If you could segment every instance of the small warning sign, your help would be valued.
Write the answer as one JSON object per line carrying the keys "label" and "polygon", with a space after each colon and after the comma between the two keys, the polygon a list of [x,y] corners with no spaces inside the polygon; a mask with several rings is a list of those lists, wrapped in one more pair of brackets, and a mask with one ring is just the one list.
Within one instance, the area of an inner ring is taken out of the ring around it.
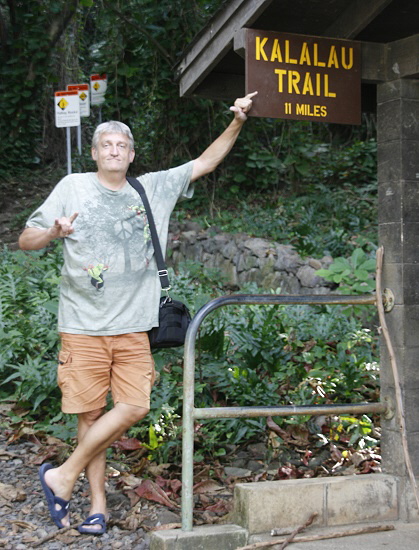
{"label": "small warning sign", "polygon": [[101,74],[95,74],[90,76],[91,105],[98,105],[102,104],[105,100],[105,95],[107,87],[107,75],[105,74],[99,75]]}
{"label": "small warning sign", "polygon": [[80,126],[80,110],[78,92],[76,91],[66,91],[61,91],[55,92],[54,96],[55,118],[55,124],[57,128]]}
{"label": "small warning sign", "polygon": [[90,117],[90,111],[89,88],[89,84],[71,84],[67,86],[67,90],[72,91],[76,91],[78,92],[80,107],[80,117]]}

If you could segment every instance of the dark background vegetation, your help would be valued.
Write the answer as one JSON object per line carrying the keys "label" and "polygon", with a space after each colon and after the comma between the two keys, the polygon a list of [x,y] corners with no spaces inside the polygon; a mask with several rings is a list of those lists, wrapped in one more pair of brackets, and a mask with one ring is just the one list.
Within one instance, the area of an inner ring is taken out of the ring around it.
{"label": "dark background vegetation", "polygon": [[[72,83],[88,82],[90,73],[108,74],[108,92],[100,113],[103,120],[116,119],[131,125],[138,150],[131,174],[170,167],[196,157],[225,127],[231,118],[230,103],[179,97],[175,69],[188,43],[224,2],[217,0],[129,0],[125,1],[61,0],[0,0],[0,78],[1,118],[0,187],[3,213],[13,208],[12,231],[17,235],[30,211],[39,203],[66,172],[65,130],[54,127],[53,93]],[[293,245],[301,255],[319,257],[329,254],[336,260],[324,276],[336,283],[338,292],[360,293],[373,290],[373,262],[376,245],[376,151],[374,114],[364,115],[361,127],[355,127],[266,119],[249,119],[232,153],[218,170],[198,184],[195,198],[175,211],[178,221],[191,220],[229,232],[239,231]],[[200,330],[197,399],[201,405],[223,405],[351,402],[377,399],[379,391],[375,313],[324,307],[256,308],[236,308],[213,316]],[[6,246],[2,251],[0,299],[0,397],[17,404],[9,420],[17,426],[29,420],[38,431],[69,439],[74,436],[74,421],[59,411],[59,393],[55,386],[57,284],[59,280],[60,245],[30,255]],[[277,431],[267,428],[265,419],[206,422],[196,429],[197,461],[208,455],[218,459],[252,437],[276,444],[270,450],[287,446],[295,426],[304,426],[307,436],[300,445],[318,449],[342,447],[346,452],[379,446],[377,418],[335,418],[317,424],[306,418],[276,419]],[[167,461],[179,457],[182,371],[180,350],[155,355],[161,381],[155,387],[149,421],[129,432],[149,447],[151,459]],[[174,276],[177,292],[187,299],[193,312],[212,297],[225,293],[222,273],[202,272],[200,266],[188,265]],[[91,118],[82,120],[84,152],[79,156],[73,143],[73,171],[94,170],[89,157],[89,141],[99,118],[98,108],[93,106]],[[263,292],[254,287],[241,288],[242,292]]]}

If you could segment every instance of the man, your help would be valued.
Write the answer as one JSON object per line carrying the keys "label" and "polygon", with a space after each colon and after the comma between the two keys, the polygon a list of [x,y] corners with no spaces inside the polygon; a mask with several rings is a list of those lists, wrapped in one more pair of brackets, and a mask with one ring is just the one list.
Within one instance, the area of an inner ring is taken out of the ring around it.
{"label": "man", "polygon": [[[105,492],[105,471],[106,449],[133,425],[143,419],[149,411],[151,389],[154,382],[154,365],[146,332],[158,323],[158,308],[160,285],[144,208],[138,194],[126,181],[127,170],[135,155],[132,134],[126,125],[114,121],[99,125],[93,137],[92,156],[97,165],[97,173],[71,174],[60,181],[45,202],[31,216],[18,242],[22,250],[37,250],[46,246],[53,240],[63,238],[64,265],[62,272],[58,324],[61,340],[58,371],[58,383],[62,392],[62,411],[78,414],[78,445],[69,458],[58,468],[43,463],[39,473],[51,517],[59,528],[70,526],[69,503],[74,484],[84,469],[90,485],[91,497],[90,515],[79,528],[81,533],[100,534],[105,532],[108,515]],[[251,108],[255,92],[236,100],[233,107],[234,117],[227,129],[195,160],[170,170],[144,175],[141,179],[151,205],[162,249],[166,248],[169,218],[177,200],[192,195],[191,183],[214,170],[230,151],[236,140]],[[104,413],[109,387],[113,397],[113,408]]]}

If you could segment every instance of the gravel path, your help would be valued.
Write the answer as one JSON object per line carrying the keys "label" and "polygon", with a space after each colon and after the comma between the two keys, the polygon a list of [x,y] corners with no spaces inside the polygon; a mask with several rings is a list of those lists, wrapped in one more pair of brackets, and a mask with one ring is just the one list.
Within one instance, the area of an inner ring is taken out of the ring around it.
{"label": "gravel path", "polygon": [[[20,438],[16,443],[7,444],[5,433],[0,433],[0,548],[7,550],[24,550],[35,548],[57,550],[66,548],[101,549],[120,549],[145,550],[149,548],[149,532],[151,528],[163,524],[176,523],[180,521],[180,516],[167,509],[142,499],[134,504],[117,486],[118,478],[110,478],[108,482],[108,502],[111,513],[111,519],[108,523],[107,533],[100,536],[81,535],[75,528],[58,530],[51,520],[38,476],[40,446]],[[76,525],[88,515],[87,483],[82,479],[77,482],[71,503],[71,511],[72,523]]]}

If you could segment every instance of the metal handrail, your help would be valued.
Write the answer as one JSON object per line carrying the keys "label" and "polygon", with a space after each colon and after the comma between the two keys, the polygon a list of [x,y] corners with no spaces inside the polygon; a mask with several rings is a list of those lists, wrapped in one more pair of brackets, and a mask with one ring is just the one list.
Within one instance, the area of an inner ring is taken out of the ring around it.
{"label": "metal handrail", "polygon": [[375,412],[380,413],[386,412],[387,406],[382,403],[368,403],[304,406],[262,407],[234,407],[194,408],[195,376],[195,346],[198,329],[207,315],[216,309],[228,305],[340,305],[376,305],[376,295],[351,296],[331,295],[304,295],[244,294],[223,296],[209,302],[200,309],[192,319],[186,335],[184,350],[183,402],[182,483],[182,531],[192,531],[193,525],[193,450],[194,420],[208,418],[228,418],[299,415],[327,415],[347,413],[360,414]]}

